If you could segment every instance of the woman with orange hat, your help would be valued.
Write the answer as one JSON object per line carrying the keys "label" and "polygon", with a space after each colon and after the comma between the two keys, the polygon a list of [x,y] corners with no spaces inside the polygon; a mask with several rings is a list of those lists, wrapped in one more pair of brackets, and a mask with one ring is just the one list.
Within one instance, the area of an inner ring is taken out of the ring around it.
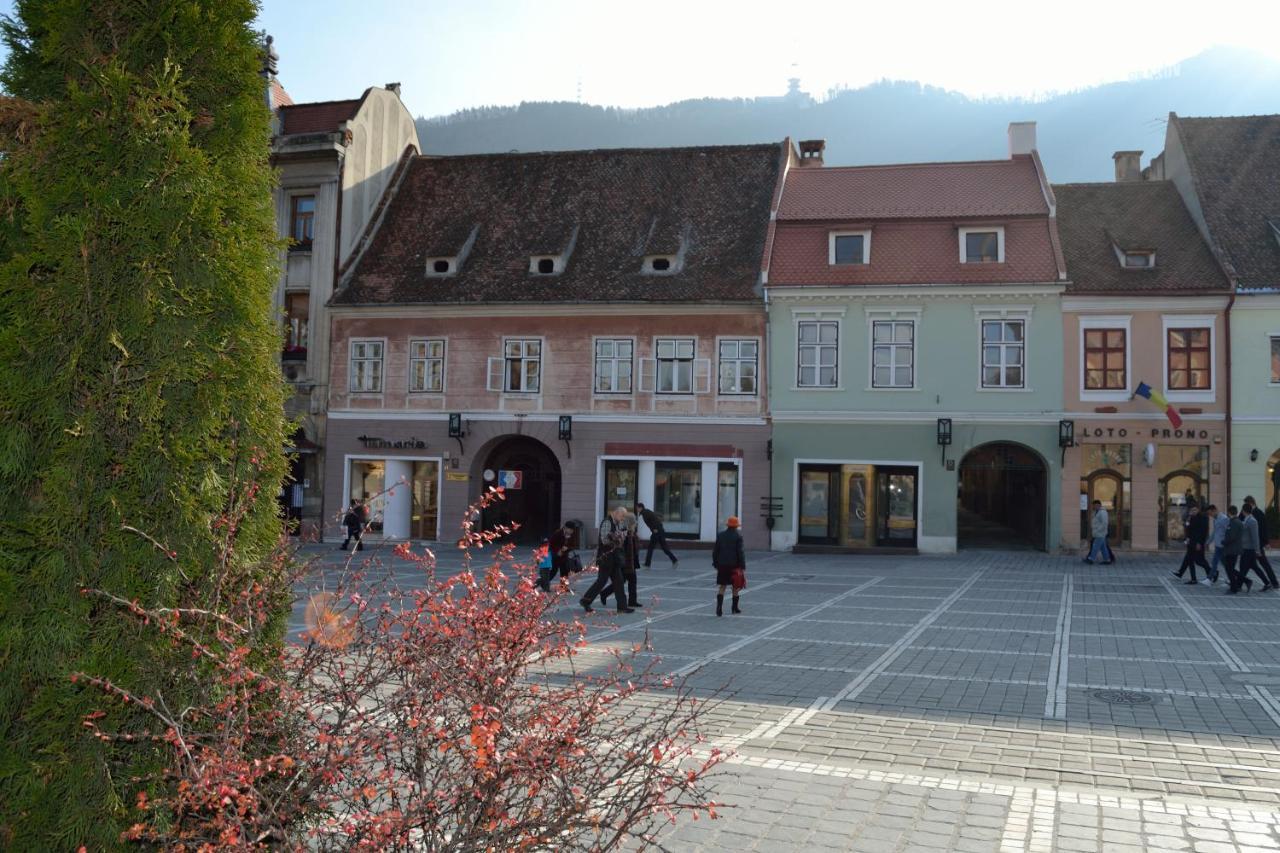
{"label": "woman with orange hat", "polygon": [[723,600],[726,587],[732,586],[732,613],[737,614],[742,612],[739,605],[739,591],[745,587],[745,550],[743,540],[739,531],[740,521],[735,515],[727,519],[725,530],[718,534],[712,554],[712,562],[717,571],[717,583],[719,587],[717,597],[716,612],[717,616],[722,616]]}

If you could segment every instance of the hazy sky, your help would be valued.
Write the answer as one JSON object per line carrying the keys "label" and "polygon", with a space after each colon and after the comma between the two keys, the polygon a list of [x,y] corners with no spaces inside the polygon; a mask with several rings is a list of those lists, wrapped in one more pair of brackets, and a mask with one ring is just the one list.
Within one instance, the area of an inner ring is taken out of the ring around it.
{"label": "hazy sky", "polygon": [[585,102],[635,107],[705,96],[725,97],[782,94],[789,76],[800,76],[804,90],[819,96],[835,85],[857,86],[882,78],[912,79],[974,95],[1031,95],[1121,79],[1155,70],[1217,44],[1238,45],[1280,58],[1280,0],[1217,0],[1209,4],[1172,0],[1074,0],[965,3],[929,0],[782,0],[416,0],[264,0],[259,25],[276,37],[283,83],[297,101],[356,97],[365,87],[400,80],[405,102],[415,115],[437,115],[465,107],[539,100],[581,100]]}

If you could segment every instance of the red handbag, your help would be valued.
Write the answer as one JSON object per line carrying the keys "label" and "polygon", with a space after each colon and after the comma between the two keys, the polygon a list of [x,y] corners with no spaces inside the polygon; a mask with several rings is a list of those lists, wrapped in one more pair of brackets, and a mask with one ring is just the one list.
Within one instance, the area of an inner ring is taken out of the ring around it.
{"label": "red handbag", "polygon": [[746,587],[746,579],[744,570],[740,567],[732,569],[731,578],[731,582],[732,588],[736,591],[740,591]]}

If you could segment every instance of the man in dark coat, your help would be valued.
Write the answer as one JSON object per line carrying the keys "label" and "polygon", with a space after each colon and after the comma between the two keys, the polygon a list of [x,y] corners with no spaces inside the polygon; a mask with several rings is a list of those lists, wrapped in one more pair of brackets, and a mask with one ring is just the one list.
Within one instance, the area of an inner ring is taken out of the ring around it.
{"label": "man in dark coat", "polygon": [[[723,599],[726,587],[733,585],[733,577],[735,570],[740,569],[745,572],[745,547],[739,531],[740,523],[738,517],[730,517],[726,523],[726,529],[718,534],[712,553],[712,562],[717,571],[717,579],[718,589],[716,611],[717,616],[722,616]],[[732,613],[737,614],[741,613],[739,601],[739,589],[735,587],[732,591]]]}
{"label": "man in dark coat", "polygon": [[650,567],[655,546],[659,546],[671,561],[673,569],[677,565],[678,559],[668,546],[662,520],[656,513],[649,509],[642,503],[636,503],[636,511],[650,531],[650,535],[644,567]]}
{"label": "man in dark coat", "polygon": [[[616,506],[602,522],[599,529],[599,542],[596,559],[598,573],[596,579],[579,602],[587,613],[592,613],[591,603],[608,584],[618,591],[624,590],[623,570],[625,555],[626,536],[625,523],[626,510],[624,506]],[[635,612],[628,606],[624,596],[618,594],[615,598],[619,614]]]}
{"label": "man in dark coat", "polygon": [[362,534],[367,518],[367,510],[364,504],[354,499],[343,519],[347,535],[339,549],[345,551],[352,540],[356,542],[356,551],[363,550]]}
{"label": "man in dark coat", "polygon": [[1209,517],[1200,511],[1198,505],[1193,502],[1189,506],[1188,518],[1186,523],[1187,549],[1181,567],[1175,574],[1179,579],[1189,568],[1191,577],[1187,584],[1197,584],[1195,565],[1203,567],[1207,580],[1213,573],[1205,558],[1205,550],[1209,534]]}
{"label": "man in dark coat", "polygon": [[1265,512],[1260,508],[1252,496],[1247,496],[1244,500],[1246,510],[1255,518],[1258,528],[1259,543],[1256,556],[1257,563],[1262,569],[1267,577],[1270,590],[1277,588],[1277,577],[1266,555],[1265,550],[1272,532],[1268,530],[1268,526]]}

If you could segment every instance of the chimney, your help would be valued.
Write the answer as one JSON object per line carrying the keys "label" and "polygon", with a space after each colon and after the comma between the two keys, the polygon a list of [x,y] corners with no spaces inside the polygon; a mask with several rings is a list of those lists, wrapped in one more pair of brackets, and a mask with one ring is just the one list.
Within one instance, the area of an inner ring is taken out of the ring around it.
{"label": "chimney", "polygon": [[401,93],[401,84],[397,82],[385,84],[384,88],[394,94],[399,98]]}
{"label": "chimney", "polygon": [[1113,155],[1115,170],[1115,179],[1116,183],[1139,181],[1143,179],[1141,167],[1142,150],[1130,150],[1126,151],[1116,151]]}
{"label": "chimney", "polygon": [[1011,122],[1008,126],[1008,138],[1009,156],[1028,155],[1037,148],[1036,133],[1036,122],[1031,121]]}
{"label": "chimney", "polygon": [[803,140],[797,143],[800,154],[800,167],[821,167],[824,163],[825,140],[821,139]]}

